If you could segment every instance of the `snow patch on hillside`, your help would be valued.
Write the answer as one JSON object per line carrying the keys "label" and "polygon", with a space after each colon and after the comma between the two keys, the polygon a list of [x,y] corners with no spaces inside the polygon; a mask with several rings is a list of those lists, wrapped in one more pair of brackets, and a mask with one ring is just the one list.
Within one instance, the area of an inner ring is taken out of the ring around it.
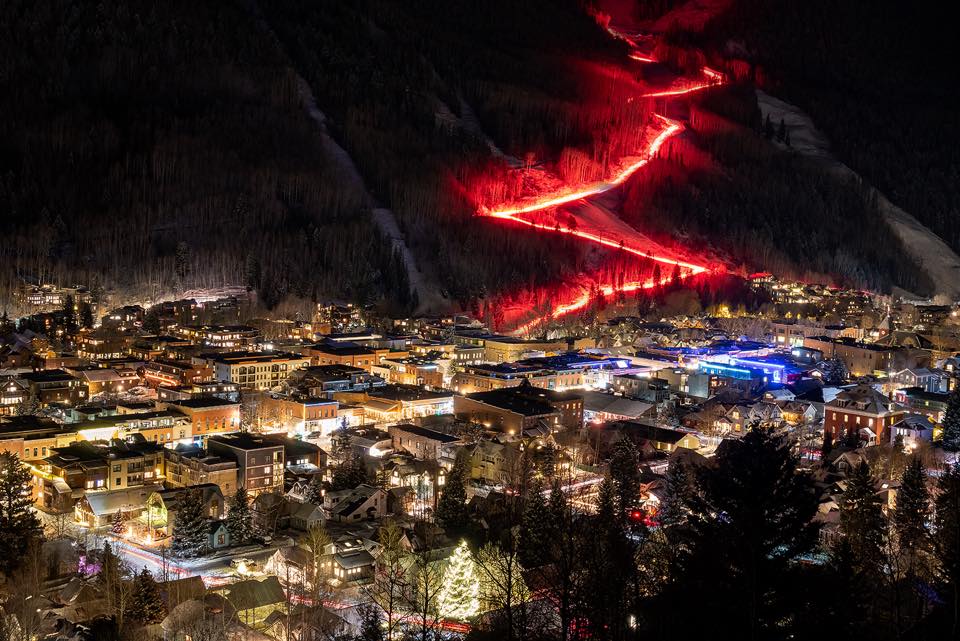
{"label": "snow patch on hillside", "polygon": [[[960,257],[939,237],[910,214],[894,204],[881,192],[872,186],[867,185],[881,215],[901,241],[907,251],[924,270],[933,282],[936,294],[942,294],[953,300],[960,300]],[[842,179],[854,181],[866,185],[861,176],[837,159],[830,150],[829,142],[825,135],[816,128],[811,118],[799,108],[757,89],[756,93],[763,118],[769,116],[776,129],[782,119],[789,133],[792,150],[820,162]]]}

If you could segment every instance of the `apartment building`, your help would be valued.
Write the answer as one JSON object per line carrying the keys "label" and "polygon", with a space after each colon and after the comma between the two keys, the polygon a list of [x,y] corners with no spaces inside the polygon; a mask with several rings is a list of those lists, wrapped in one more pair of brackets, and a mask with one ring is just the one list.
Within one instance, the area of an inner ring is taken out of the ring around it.
{"label": "apartment building", "polygon": [[168,410],[176,412],[186,417],[190,424],[190,432],[187,437],[199,438],[203,439],[213,434],[219,434],[237,431],[240,427],[240,403],[231,401],[216,397],[196,397],[187,399],[173,400],[166,403]]}
{"label": "apartment building", "polygon": [[253,352],[242,351],[217,354],[211,358],[215,377],[219,380],[235,383],[243,389],[256,389],[263,390],[272,388],[284,382],[292,372],[310,365],[310,358],[286,352]]}
{"label": "apartment building", "polygon": [[185,487],[209,483],[218,485],[227,497],[237,489],[238,469],[237,462],[233,459],[212,454],[203,448],[195,445],[179,445],[175,448],[165,448],[164,453],[164,473],[167,483],[174,487]]}
{"label": "apartment building", "polygon": [[270,439],[263,435],[240,432],[228,434],[219,434],[211,436],[207,442],[208,452],[217,456],[235,461],[237,465],[237,482],[246,489],[251,496],[267,492],[282,492],[285,462],[283,444]]}

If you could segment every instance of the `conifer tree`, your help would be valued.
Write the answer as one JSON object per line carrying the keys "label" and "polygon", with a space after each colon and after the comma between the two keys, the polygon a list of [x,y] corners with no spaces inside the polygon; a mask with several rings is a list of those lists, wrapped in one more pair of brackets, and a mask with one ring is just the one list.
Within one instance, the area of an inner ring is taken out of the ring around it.
{"label": "conifer tree", "polygon": [[849,546],[855,563],[859,570],[869,573],[879,570],[883,555],[883,548],[886,525],[881,509],[879,497],[876,492],[875,481],[866,462],[862,460],[847,480],[847,485],[839,501],[840,513],[839,530]]}
{"label": "conifer tree", "polygon": [[942,447],[946,450],[952,452],[960,451],[960,385],[950,394],[946,411],[943,422]]}
{"label": "conifer tree", "polygon": [[202,498],[200,492],[196,490],[187,490],[182,497],[176,516],[171,544],[171,551],[174,556],[185,558],[195,558],[204,554],[207,548],[208,534],[208,525],[203,513]]}
{"label": "conifer tree", "polygon": [[618,519],[623,520],[630,511],[638,507],[640,498],[640,481],[638,461],[638,453],[632,439],[624,436],[614,445],[609,466],[612,489],[616,498],[615,505]]}
{"label": "conifer tree", "polygon": [[368,477],[365,465],[362,458],[358,456],[352,456],[339,465],[333,472],[331,483],[331,489],[335,490],[350,489],[356,488],[357,486],[368,482]]}
{"label": "conifer tree", "polygon": [[538,567],[549,562],[549,547],[554,533],[551,518],[551,513],[548,509],[547,502],[543,494],[542,482],[538,478],[531,485],[524,507],[520,532],[520,559],[523,566],[529,568]]}
{"label": "conifer tree", "polygon": [[950,638],[956,638],[960,627],[960,465],[956,464],[940,476],[935,504],[934,536],[935,554],[939,571],[939,577],[945,588],[945,597],[951,630]]}
{"label": "conifer tree", "polygon": [[666,490],[657,515],[657,519],[671,545],[676,546],[678,551],[686,545],[695,524],[691,522],[697,512],[697,502],[699,498],[697,492],[696,480],[688,462],[684,458],[676,457],[669,464],[666,476]]}
{"label": "conifer tree", "polygon": [[22,564],[25,553],[31,544],[40,534],[40,524],[33,511],[30,491],[31,475],[17,455],[9,452],[1,452],[0,457],[0,572],[8,575]]}
{"label": "conifer tree", "polygon": [[461,530],[467,526],[469,519],[466,503],[466,457],[461,454],[457,458],[447,478],[437,506],[436,517],[441,526],[450,531],[456,531]]}
{"label": "conifer tree", "polygon": [[438,608],[441,615],[445,618],[457,620],[469,620],[479,613],[479,582],[474,561],[465,540],[461,541],[451,556],[445,569],[443,581],[438,597]]}
{"label": "conifer tree", "polygon": [[[779,628],[796,605],[789,596],[794,572],[801,557],[810,551],[816,542],[816,526],[813,521],[817,508],[817,496],[811,478],[797,471],[797,462],[785,440],[761,430],[751,430],[741,440],[727,442],[718,451],[714,463],[697,474],[699,495],[692,501],[686,523],[687,530],[669,581],[658,605],[663,610],[657,615],[677,619],[674,638],[698,638],[718,632],[710,627],[723,620],[727,631],[734,630],[743,638],[760,639],[784,634]],[[697,619],[677,618],[676,605],[690,599],[706,604]]]}
{"label": "conifer tree", "polygon": [[311,478],[304,491],[304,502],[316,505],[322,505],[323,501],[323,483],[322,478],[318,473]]}
{"label": "conifer tree", "polygon": [[239,486],[232,499],[226,519],[226,525],[230,535],[230,541],[232,545],[241,545],[246,543],[251,539],[253,531],[253,521],[247,492],[244,487]]}
{"label": "conifer tree", "polygon": [[927,522],[930,515],[930,501],[929,492],[926,485],[926,477],[920,460],[915,457],[908,465],[902,478],[900,487],[896,495],[896,508],[894,512],[894,527],[901,547],[915,549],[926,546],[926,539],[928,535]]}
{"label": "conifer tree", "polygon": [[128,609],[127,617],[143,624],[155,624],[163,620],[166,608],[160,594],[159,587],[150,572],[144,567],[134,580],[133,592]]}
{"label": "conifer tree", "polygon": [[120,509],[118,509],[113,518],[111,528],[112,533],[118,536],[122,536],[124,534],[125,530],[124,520]]}

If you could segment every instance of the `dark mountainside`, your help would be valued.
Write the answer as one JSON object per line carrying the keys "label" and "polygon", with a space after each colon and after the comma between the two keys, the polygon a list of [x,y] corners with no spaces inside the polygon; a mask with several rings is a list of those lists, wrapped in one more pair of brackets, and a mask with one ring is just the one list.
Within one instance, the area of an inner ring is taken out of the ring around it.
{"label": "dark mountainside", "polygon": [[[246,284],[269,309],[285,299],[376,301],[400,314],[414,306],[400,261],[372,221],[362,194],[348,186],[334,160],[326,157],[298,92],[298,76],[308,81],[337,141],[350,153],[376,198],[394,210],[410,246],[454,306],[471,307],[482,297],[553,284],[586,269],[585,250],[575,242],[478,220],[466,187],[479,176],[505,171],[483,136],[519,159],[555,157],[566,148],[588,145],[598,129],[581,108],[590,86],[570,57],[605,64],[624,59],[623,45],[611,39],[580,2],[514,1],[362,0],[352,3],[280,0],[253,7],[246,2],[134,4],[106,0],[95,9],[71,0],[7,3],[0,22],[0,211],[8,226],[1,254],[0,292],[6,303],[19,281],[79,283],[117,292],[117,302],[148,299],[194,287]],[[744,132],[719,134],[693,128],[669,157],[652,164],[628,194],[625,218],[644,230],[700,244],[752,269],[774,269],[786,275],[826,274],[840,282],[885,290],[895,283],[922,292],[924,284],[891,236],[866,224],[858,194],[818,183],[817,176],[741,137],[755,136],[747,119]],[[878,167],[857,167],[893,196],[957,203],[941,185],[957,173],[916,175],[924,163],[905,163],[897,175],[883,149],[864,152]],[[838,143],[855,151],[890,104],[861,119],[836,106],[836,124],[821,120]],[[905,201],[904,206],[957,245],[960,217]],[[721,177],[708,171],[673,181],[679,165],[685,177],[703,150],[740,169]],[[744,9],[764,34],[778,33],[786,25],[753,6]],[[892,127],[875,126],[877,144],[896,147],[898,119]],[[940,128],[956,127],[955,114],[941,114]],[[756,187],[765,183],[777,188],[762,195]],[[694,184],[695,198],[677,185]],[[952,150],[940,149],[947,167]],[[849,130],[847,142],[835,133]]]}
{"label": "dark mountainside", "polygon": [[[948,243],[955,250],[960,249],[960,196],[957,192],[960,175],[958,88],[954,82],[955,39],[932,6],[887,1],[872,3],[843,3],[797,0],[774,3],[752,0],[734,0],[697,34],[669,25],[665,41],[678,49],[700,51],[741,81],[737,85],[717,91],[703,99],[703,105],[769,139],[778,140],[778,122],[762,123],[752,87],[759,86],[802,108],[828,137],[838,158]],[[660,207],[690,212],[686,230],[695,233],[713,232],[718,225],[733,230],[730,249],[735,257],[807,253],[807,266],[821,272],[832,263],[834,272],[870,288],[890,281],[922,294],[929,292],[927,278],[899,251],[897,242],[883,225],[872,224],[877,218],[872,201],[862,202],[843,185],[831,185],[821,170],[799,158],[774,157],[771,171],[750,152],[741,158],[729,132],[706,134],[699,130],[698,146],[726,150],[725,168],[744,188],[741,196],[716,192],[716,177],[692,176],[690,193],[671,184],[655,197]],[[635,19],[655,19],[684,3],[666,0],[636,5]],[[751,216],[752,207],[741,203],[758,200],[772,201],[775,217]],[[690,207],[704,188],[713,195],[710,214],[703,208]],[[761,194],[745,186],[770,179],[772,188]],[[731,219],[725,200],[738,202]],[[823,201],[819,207],[807,206],[810,201]],[[829,229],[819,228],[821,223],[833,222]],[[767,242],[776,235],[780,243]]]}

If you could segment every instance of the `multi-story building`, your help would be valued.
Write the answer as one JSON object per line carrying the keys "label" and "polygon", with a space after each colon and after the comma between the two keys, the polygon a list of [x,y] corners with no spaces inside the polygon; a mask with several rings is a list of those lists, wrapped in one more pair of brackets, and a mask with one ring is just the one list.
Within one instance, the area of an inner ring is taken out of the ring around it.
{"label": "multi-story building", "polygon": [[377,364],[382,356],[388,354],[390,350],[378,350],[354,344],[340,344],[333,342],[328,342],[302,348],[303,355],[309,357],[311,365],[319,366],[334,365],[354,367],[370,372],[373,365]]}
{"label": "multi-story building", "polygon": [[520,386],[454,397],[454,411],[458,417],[496,427],[507,433],[520,434],[529,429],[544,427],[554,431],[562,429],[579,430],[583,425],[583,395],[572,392],[560,392],[534,387],[527,381],[523,381]]}
{"label": "multi-story building", "polygon": [[310,364],[310,359],[289,352],[229,352],[212,356],[215,377],[219,380],[235,383],[244,389],[270,389],[286,381],[291,373]]}
{"label": "multi-story building", "polygon": [[243,349],[253,347],[260,335],[260,331],[253,327],[242,325],[231,325],[227,326],[217,325],[182,325],[174,328],[173,333],[196,344],[208,347],[232,349]]}
{"label": "multi-story building", "polygon": [[190,385],[170,386],[162,386],[157,388],[158,401],[169,402],[199,398],[208,398],[213,397],[236,402],[240,400],[240,387],[235,383],[220,381],[209,381]]}
{"label": "multi-story building", "polygon": [[115,440],[110,446],[100,446],[85,442],[77,442],[65,447],[54,448],[34,469],[34,477],[41,489],[38,500],[43,507],[62,512],[73,508],[74,501],[88,492],[126,490],[155,484],[163,480],[164,461],[162,446],[132,439],[128,441]]}
{"label": "multi-story building", "polygon": [[824,411],[824,431],[831,434],[835,441],[844,438],[859,438],[863,430],[873,436],[869,439],[880,445],[889,439],[889,427],[906,416],[906,409],[882,394],[870,385],[862,384],[841,392],[831,401],[826,403]]}
{"label": "multi-story building", "polygon": [[15,377],[11,376],[0,381],[0,416],[11,416],[16,414],[18,406],[29,398],[29,390],[26,382]]}
{"label": "multi-story building", "polygon": [[210,437],[207,442],[208,451],[212,454],[235,461],[238,468],[238,483],[242,486],[253,496],[266,492],[282,492],[285,464],[284,445],[262,435],[240,432],[228,434],[219,434]]}
{"label": "multi-story building", "polygon": [[484,361],[496,363],[512,362],[528,356],[533,356],[566,351],[569,347],[567,339],[545,341],[541,340],[525,340],[513,337],[488,335],[483,338],[483,345],[485,352]]}
{"label": "multi-story building", "polygon": [[338,392],[363,392],[387,384],[381,377],[373,375],[366,370],[357,367],[342,365],[323,365],[321,366],[311,366],[295,371],[290,377],[288,382],[302,393],[312,397],[328,396]]}
{"label": "multi-story building", "polygon": [[67,446],[78,439],[76,431],[67,426],[62,425],[49,418],[31,415],[3,417],[0,421],[0,451],[16,454],[22,460],[28,462],[38,461],[46,457],[54,448]]}
{"label": "multi-story building", "polygon": [[75,338],[76,343],[77,355],[81,358],[93,361],[122,358],[128,354],[132,339],[124,335],[102,330],[81,333]]}
{"label": "multi-story building", "polygon": [[170,401],[166,403],[168,410],[174,411],[186,417],[190,424],[190,431],[188,437],[204,439],[213,434],[234,432],[240,429],[240,403],[216,397],[196,397],[180,400]]}
{"label": "multi-story building", "polygon": [[893,394],[895,400],[913,413],[922,414],[930,418],[936,423],[942,422],[945,416],[949,402],[950,394],[945,392],[932,392],[919,387],[909,387],[896,390]]}
{"label": "multi-story building", "polygon": [[392,358],[385,358],[379,363],[371,367],[371,373],[379,376],[388,382],[393,384],[416,385],[428,388],[442,389],[444,387],[443,372],[437,362],[426,358],[412,357],[398,359]]}
{"label": "multi-story building", "polygon": [[807,348],[821,351],[825,358],[836,358],[843,362],[850,375],[856,377],[872,375],[878,372],[886,373],[894,363],[893,358],[896,349],[862,342],[847,338],[831,338],[826,336],[804,337],[803,346]]}
{"label": "multi-story building", "polygon": [[402,421],[407,421],[426,416],[449,414],[453,409],[453,392],[426,390],[420,387],[403,385],[388,385],[369,391],[356,403],[361,407],[366,419],[376,423],[387,424]]}
{"label": "multi-story building", "polygon": [[467,366],[453,376],[452,387],[458,394],[467,394],[519,386],[524,380],[536,387],[559,390],[576,387],[582,387],[584,383],[584,373],[582,369],[557,370],[519,363],[500,363],[494,364]]}
{"label": "multi-story building", "polygon": [[167,483],[174,487],[185,487],[208,483],[213,483],[220,487],[223,493],[228,496],[237,489],[238,467],[236,459],[215,455],[196,445],[179,445],[175,448],[164,449],[165,469],[165,476]]}
{"label": "multi-story building", "polygon": [[198,364],[183,360],[163,360],[157,359],[146,363],[143,367],[143,375],[145,382],[153,387],[167,386],[172,387],[182,386],[211,381],[213,374],[213,369],[210,365]]}
{"label": "multi-story building", "polygon": [[417,426],[408,424],[402,424],[388,427],[388,432],[391,438],[393,448],[398,451],[404,451],[418,459],[438,461],[442,458],[449,458],[444,451],[460,441],[458,437]]}
{"label": "multi-story building", "polygon": [[88,387],[84,382],[61,369],[52,369],[22,374],[19,378],[25,383],[28,391],[28,398],[34,399],[43,407],[56,404],[70,406],[85,403],[89,398]]}
{"label": "multi-story building", "polygon": [[260,407],[262,413],[273,421],[274,426],[287,433],[292,433],[303,435],[317,432],[323,435],[327,435],[339,427],[338,409],[339,401],[320,398],[293,396],[270,395],[262,399]]}
{"label": "multi-story building", "polygon": [[123,439],[139,433],[146,441],[163,444],[191,437],[190,418],[181,413],[167,410],[125,412],[96,418],[70,425],[83,440],[93,441],[98,440]]}
{"label": "multi-story building", "polygon": [[102,393],[121,394],[141,384],[141,379],[135,370],[127,367],[106,367],[85,366],[74,368],[64,368],[67,372],[85,383],[91,397]]}

